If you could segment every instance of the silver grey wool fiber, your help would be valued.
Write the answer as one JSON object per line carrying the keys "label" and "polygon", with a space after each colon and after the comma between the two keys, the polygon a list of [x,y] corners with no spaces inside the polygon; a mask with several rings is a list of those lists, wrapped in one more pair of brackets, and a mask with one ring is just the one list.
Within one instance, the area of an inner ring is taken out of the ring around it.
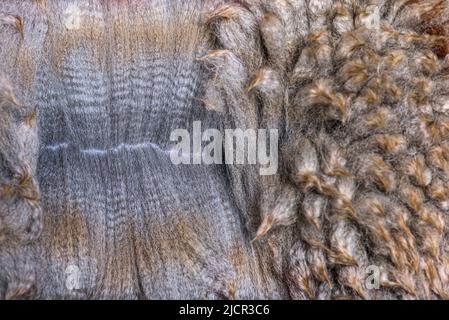
{"label": "silver grey wool fiber", "polygon": [[[106,0],[1,0],[0,5],[0,299],[449,299],[449,1],[445,0]],[[260,177],[258,165],[174,165],[170,160],[170,133],[177,128],[191,129],[193,121],[201,121],[204,128],[279,129],[279,169],[276,175]],[[379,288],[366,288],[366,269],[372,265],[379,269]],[[75,286],[69,281],[75,271],[79,275]]]}

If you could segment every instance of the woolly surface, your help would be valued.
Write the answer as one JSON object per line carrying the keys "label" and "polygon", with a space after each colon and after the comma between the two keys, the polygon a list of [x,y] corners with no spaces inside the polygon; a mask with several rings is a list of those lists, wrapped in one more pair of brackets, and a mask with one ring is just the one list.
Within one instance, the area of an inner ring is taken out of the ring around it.
{"label": "woolly surface", "polygon": [[[0,295],[9,298],[382,298],[448,298],[447,221],[449,194],[448,50],[448,1],[401,1],[251,0],[234,2],[208,1],[108,1],[6,0],[0,4],[1,39],[0,126]],[[168,158],[169,134],[174,128],[189,128],[194,120],[203,120],[203,127],[274,128],[281,130],[280,169],[276,176],[259,177],[257,166],[173,166]],[[372,291],[365,287],[366,269],[370,265],[380,269],[380,288]],[[80,290],[69,290],[66,277],[74,265],[81,271]],[[380,24],[376,25],[376,11],[381,15]]]}
{"label": "woolly surface", "polygon": [[[448,136],[448,74],[447,1],[250,1],[223,5],[209,15],[217,46],[204,58],[217,73],[210,83],[210,94],[221,97],[220,105],[228,106],[222,117],[230,123],[252,127],[264,126],[279,128],[283,132],[281,144],[282,169],[278,176],[265,179],[259,178],[246,168],[231,168],[230,173],[240,209],[254,221],[252,233],[271,250],[278,275],[288,287],[291,298],[446,298],[448,286],[447,226]],[[371,265],[380,271],[379,290],[370,290],[365,286],[366,270]],[[246,192],[240,181],[241,174],[260,190],[260,195],[249,198],[255,187]]]}

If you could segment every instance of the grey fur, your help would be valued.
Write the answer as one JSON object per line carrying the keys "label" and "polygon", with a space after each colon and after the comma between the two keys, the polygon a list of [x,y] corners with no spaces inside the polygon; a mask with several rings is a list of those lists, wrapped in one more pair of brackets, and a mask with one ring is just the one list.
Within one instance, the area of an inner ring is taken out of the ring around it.
{"label": "grey fur", "polygon": [[[0,279],[0,298],[160,299],[397,298],[448,298],[447,231],[449,152],[448,91],[448,43],[439,36],[447,31],[448,1],[432,1],[422,4],[395,1],[249,0],[245,1],[179,0],[5,0],[0,3]],[[189,127],[198,119],[208,128],[279,128],[281,167],[277,175],[260,178],[257,166],[173,166],[168,155],[170,131]],[[381,289],[370,291],[364,287],[365,268],[371,264],[382,268]],[[366,29],[374,7],[380,7],[381,30]],[[78,286],[72,288],[67,282],[73,270],[79,270]]]}

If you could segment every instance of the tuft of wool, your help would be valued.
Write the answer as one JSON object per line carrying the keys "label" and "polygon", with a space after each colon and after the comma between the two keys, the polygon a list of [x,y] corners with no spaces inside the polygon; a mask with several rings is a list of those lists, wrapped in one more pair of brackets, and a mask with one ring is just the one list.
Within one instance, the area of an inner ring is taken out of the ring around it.
{"label": "tuft of wool", "polygon": [[35,283],[34,264],[31,260],[30,243],[38,238],[42,230],[42,213],[40,201],[40,189],[36,177],[36,168],[39,142],[34,109],[22,104],[16,96],[11,83],[4,75],[0,75],[0,249],[0,271],[2,275],[2,280],[8,284],[3,295],[8,299],[31,298],[35,296]]}
{"label": "tuft of wool", "polygon": [[16,97],[11,84],[4,76],[0,74],[0,151],[1,167],[0,174],[0,195],[2,200],[0,204],[1,208],[0,212],[1,230],[2,235],[8,234],[21,240],[28,241],[35,239],[39,235],[41,227],[40,194],[38,183],[35,178],[38,152],[38,136],[36,123],[33,119],[35,110],[20,103]]}
{"label": "tuft of wool", "polygon": [[[256,233],[257,242],[270,244],[282,235],[282,227],[286,234],[294,234],[282,245],[292,247],[287,254],[288,263],[283,271],[291,298],[447,298],[449,291],[447,280],[447,194],[445,190],[449,177],[449,163],[447,121],[448,88],[447,41],[449,5],[447,1],[255,1],[244,1],[258,20],[263,60],[244,60],[246,56],[238,55],[249,76],[250,89],[272,82],[277,86],[266,86],[277,102],[254,90],[247,91],[238,99],[255,102],[261,110],[278,108],[278,112],[269,111],[282,123],[281,146],[282,171],[274,189],[281,190],[296,189],[298,205],[294,219],[289,217],[285,226],[269,230],[267,226],[275,225],[273,217],[265,214],[264,204],[260,211],[262,222]],[[380,288],[374,291],[365,286],[366,270],[370,265],[380,269]],[[219,33],[212,34],[216,49],[234,50],[226,43],[231,33],[240,34],[241,28],[230,28],[225,38]],[[274,195],[271,200],[262,197],[265,204],[283,200],[278,206],[291,206],[289,200]],[[232,107],[227,114],[236,124],[246,118],[245,113],[232,113]],[[253,179],[248,185],[258,185],[263,195],[264,179],[248,175],[246,179]],[[250,43],[247,48],[244,42],[238,52],[258,48]],[[227,82],[221,82],[220,92],[226,91]],[[223,96],[226,106],[236,103]]]}
{"label": "tuft of wool", "polygon": [[21,36],[23,39],[24,33],[24,23],[22,17],[9,14],[2,12],[0,12],[0,21],[2,25],[7,26],[13,27]]}

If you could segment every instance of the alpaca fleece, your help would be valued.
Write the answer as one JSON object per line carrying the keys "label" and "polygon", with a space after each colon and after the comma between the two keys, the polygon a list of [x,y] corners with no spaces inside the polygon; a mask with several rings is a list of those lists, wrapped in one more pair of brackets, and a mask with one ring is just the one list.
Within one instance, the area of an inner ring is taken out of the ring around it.
{"label": "alpaca fleece", "polygon": [[[449,298],[448,222],[449,198],[449,2],[444,0],[255,0],[233,1],[211,0],[3,0],[0,9],[0,298],[65,299],[341,299],[402,299]],[[279,129],[279,174],[260,177],[258,165],[173,165],[170,161],[170,133],[177,128],[190,129],[198,119],[204,128]],[[369,289],[364,285],[369,265],[380,269],[379,289]],[[73,269],[79,272],[77,287],[66,285]]]}

